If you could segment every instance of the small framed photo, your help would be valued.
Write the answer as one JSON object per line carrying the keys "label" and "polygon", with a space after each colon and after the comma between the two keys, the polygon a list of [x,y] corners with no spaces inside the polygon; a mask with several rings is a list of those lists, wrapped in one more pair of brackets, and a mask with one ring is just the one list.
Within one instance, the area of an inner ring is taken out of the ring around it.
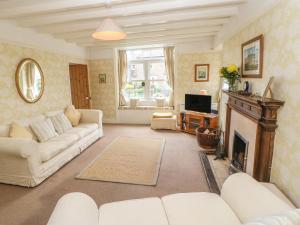
{"label": "small framed photo", "polygon": [[241,74],[243,78],[262,78],[263,60],[263,35],[254,38],[242,44],[241,51],[242,49],[242,60],[241,64],[242,66],[241,70]]}
{"label": "small framed photo", "polygon": [[106,74],[105,73],[103,74],[99,74],[99,83],[106,83]]}
{"label": "small framed photo", "polygon": [[196,64],[195,67],[195,82],[208,82],[209,80],[209,64]]}

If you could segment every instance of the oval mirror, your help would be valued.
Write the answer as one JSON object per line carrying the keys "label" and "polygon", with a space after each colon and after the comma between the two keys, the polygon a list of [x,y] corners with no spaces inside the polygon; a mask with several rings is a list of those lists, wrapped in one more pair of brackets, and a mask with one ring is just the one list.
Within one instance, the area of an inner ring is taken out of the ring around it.
{"label": "oval mirror", "polygon": [[40,66],[39,65],[35,60],[27,58],[27,59],[22,60],[19,64],[17,68],[16,75],[15,80],[16,78],[16,84],[18,91],[20,95],[26,102],[31,103],[37,102],[41,97],[43,93],[44,87],[44,80],[43,73]]}

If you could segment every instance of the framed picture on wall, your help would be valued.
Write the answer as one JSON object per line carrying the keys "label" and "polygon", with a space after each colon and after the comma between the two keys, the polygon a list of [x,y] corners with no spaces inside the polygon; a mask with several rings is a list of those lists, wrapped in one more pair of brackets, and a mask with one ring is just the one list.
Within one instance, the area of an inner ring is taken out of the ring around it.
{"label": "framed picture on wall", "polygon": [[241,49],[242,51],[241,74],[243,78],[262,78],[263,60],[263,35],[254,38],[242,44]]}
{"label": "framed picture on wall", "polygon": [[209,80],[209,64],[196,64],[195,67],[195,82],[208,82]]}
{"label": "framed picture on wall", "polygon": [[103,74],[99,74],[99,83],[106,83],[106,74],[105,73]]}

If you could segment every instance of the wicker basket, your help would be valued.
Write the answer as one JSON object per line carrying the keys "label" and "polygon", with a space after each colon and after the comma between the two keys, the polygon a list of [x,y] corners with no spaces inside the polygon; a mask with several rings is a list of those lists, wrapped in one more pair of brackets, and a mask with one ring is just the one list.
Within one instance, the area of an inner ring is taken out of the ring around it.
{"label": "wicker basket", "polygon": [[[197,128],[196,131],[197,141],[200,147],[204,148],[205,149],[214,149],[216,148],[219,141],[219,137],[220,137],[218,129],[210,128]],[[208,129],[210,132],[214,132],[214,134],[205,134],[204,131]]]}

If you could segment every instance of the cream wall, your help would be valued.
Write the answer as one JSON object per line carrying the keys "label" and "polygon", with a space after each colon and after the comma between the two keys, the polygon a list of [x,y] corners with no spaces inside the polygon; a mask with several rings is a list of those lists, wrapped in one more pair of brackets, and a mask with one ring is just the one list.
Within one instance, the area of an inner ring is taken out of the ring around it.
{"label": "cream wall", "polygon": [[[178,53],[176,56],[175,69],[176,67],[175,79],[174,102],[177,110],[180,104],[184,104],[185,94],[199,94],[200,90],[204,89],[208,90],[208,94],[212,96],[212,102],[216,102],[218,97],[220,80],[219,71],[222,65],[222,56],[221,52],[205,52],[201,53]],[[210,69],[209,82],[194,82],[195,71],[194,64],[210,64]]]}
{"label": "cream wall", "polygon": [[[116,107],[117,103],[116,90],[116,84],[117,80],[114,71],[114,59],[97,59],[95,60],[90,60],[88,65],[89,67],[89,72],[91,92],[92,102],[92,108],[102,110],[104,114],[104,122],[114,122],[116,118]],[[99,74],[103,73],[107,74],[106,75],[106,83],[99,83]]]}
{"label": "cream wall", "polygon": [[[18,45],[0,42],[0,123],[6,123],[16,119],[34,116],[47,111],[62,109],[71,102],[69,72],[69,63],[82,63],[85,61],[73,57],[36,49],[34,48],[22,47]],[[31,104],[24,102],[18,94],[15,83],[15,72],[18,64],[22,59],[30,57],[36,60],[40,65],[43,71],[45,80],[45,87],[43,96],[37,103]]]}
{"label": "cream wall", "polygon": [[276,99],[285,100],[285,105],[279,112],[278,122],[279,127],[276,133],[271,180],[277,184],[299,207],[300,205],[300,124],[299,120],[300,110],[300,97],[299,93],[300,83],[300,35],[299,22],[300,0],[282,0],[277,6],[232,37],[232,38],[224,43],[223,60],[224,65],[234,63],[240,66],[241,58],[241,44],[246,41],[263,33],[265,40],[264,58],[263,79],[249,79],[253,84],[254,92],[262,93],[268,81],[270,76],[275,76],[275,82],[273,86],[273,91]]}

